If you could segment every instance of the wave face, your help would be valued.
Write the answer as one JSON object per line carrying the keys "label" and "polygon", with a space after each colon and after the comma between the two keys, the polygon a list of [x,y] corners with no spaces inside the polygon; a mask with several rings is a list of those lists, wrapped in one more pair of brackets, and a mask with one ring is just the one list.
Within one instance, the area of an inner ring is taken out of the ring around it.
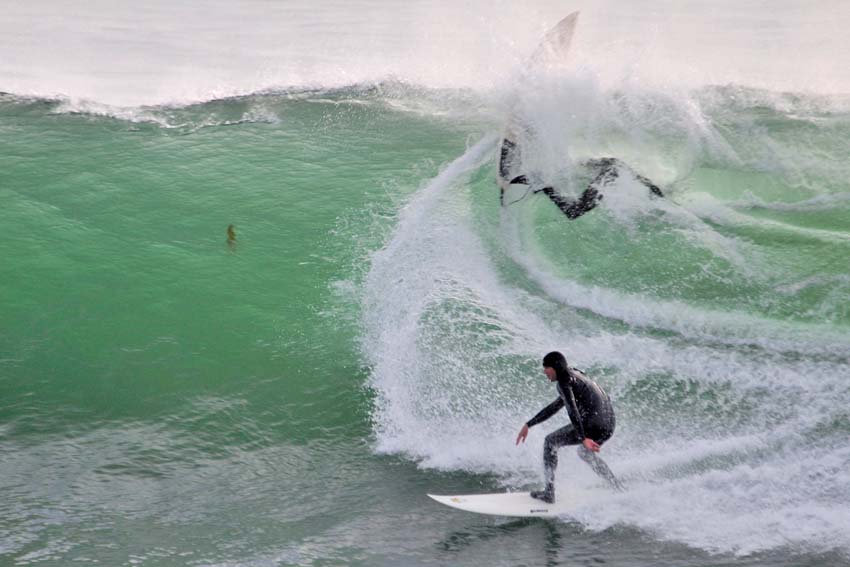
{"label": "wave face", "polygon": [[780,548],[849,549],[847,404],[850,400],[850,287],[846,260],[850,243],[848,191],[850,114],[830,110],[830,101],[735,88],[714,88],[677,93],[625,88],[609,91],[592,78],[573,75],[536,78],[516,101],[526,161],[566,193],[579,194],[587,180],[580,164],[589,157],[618,156],[665,188],[667,199],[649,199],[641,182],[624,174],[607,191],[600,207],[572,223],[546,199],[520,193],[499,211],[491,162],[477,169],[482,149],[477,144],[420,188],[403,211],[388,244],[374,254],[364,289],[364,348],[374,368],[371,383],[378,395],[375,413],[379,451],[406,453],[428,468],[497,473],[507,487],[524,488],[539,478],[543,434],[565,423],[563,415],[536,429],[528,445],[516,448],[513,441],[519,426],[556,395],[539,370],[540,359],[548,350],[559,349],[612,393],[618,413],[618,432],[605,448],[612,465],[630,487],[626,495],[612,495],[578,458],[565,450],[559,477],[571,490],[594,493],[593,502],[576,510],[577,519],[596,530],[625,524],[710,551],[746,554]]}
{"label": "wave face", "polygon": [[[769,11],[728,1],[685,10],[663,3],[592,2],[583,8],[568,67],[528,74],[522,63],[564,8],[555,4],[422,2],[319,3],[92,3],[69,10],[63,2],[7,5],[0,27],[0,370],[0,561],[19,564],[368,565],[569,563],[582,556],[615,564],[726,565],[745,554],[752,565],[848,564],[850,556],[850,274],[846,262],[850,243],[850,89],[843,65],[846,46],[847,12],[840,2],[772,4]],[[565,422],[561,415],[533,430],[526,446],[513,446],[517,428],[555,395],[540,373],[540,356],[554,348],[600,382],[613,396],[619,427],[603,454],[630,490],[612,495],[569,450],[562,453],[559,482],[588,496],[564,522],[507,525],[426,507],[425,492],[477,492],[529,487],[539,482],[542,435]],[[511,206],[500,208],[495,180],[498,137],[510,114],[518,117],[529,166],[572,196],[583,190],[589,174],[581,164],[591,157],[616,156],[665,189],[666,199],[647,199],[644,185],[624,174],[608,190],[599,208],[571,223],[540,195],[511,194]],[[225,241],[229,224],[236,225],[236,244]]]}

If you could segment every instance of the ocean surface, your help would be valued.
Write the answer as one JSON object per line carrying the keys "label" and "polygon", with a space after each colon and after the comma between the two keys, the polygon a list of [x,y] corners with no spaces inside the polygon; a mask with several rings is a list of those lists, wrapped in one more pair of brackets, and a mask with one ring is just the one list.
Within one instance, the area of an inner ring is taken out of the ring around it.
{"label": "ocean surface", "polygon": [[[0,27],[0,565],[210,566],[419,565],[850,566],[850,66],[850,11],[844,2],[647,2],[638,7],[609,2],[266,2],[42,2],[5,4]],[[540,484],[542,438],[568,420],[564,413],[533,429],[525,446],[513,444],[520,426],[556,396],[540,370],[541,356],[557,348],[612,394],[618,429],[601,453],[628,490],[614,494],[568,449],[561,452],[559,496],[576,499],[572,514],[557,521],[480,517],[440,506],[425,495],[530,489]],[[586,159],[614,155],[664,189],[665,199],[651,199],[634,176],[620,175],[596,210],[570,222],[545,197],[513,190],[501,208],[495,178],[500,135],[509,117],[522,125],[529,164],[566,195],[578,195],[587,184]],[[582,10],[570,57],[562,65],[533,70],[525,63],[547,29],[573,10]]]}

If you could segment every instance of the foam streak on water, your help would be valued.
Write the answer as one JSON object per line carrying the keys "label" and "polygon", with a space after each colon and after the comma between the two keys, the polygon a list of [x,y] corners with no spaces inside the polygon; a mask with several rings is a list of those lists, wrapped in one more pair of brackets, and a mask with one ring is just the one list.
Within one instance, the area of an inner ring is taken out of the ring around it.
{"label": "foam streak on water", "polygon": [[[588,371],[614,394],[619,431],[605,449],[612,467],[630,487],[626,494],[612,494],[566,449],[559,474],[565,485],[593,494],[592,503],[578,507],[571,517],[596,530],[623,524],[709,551],[745,554],[780,549],[850,551],[850,489],[847,405],[850,401],[848,321],[836,298],[846,297],[846,266],[833,266],[838,272],[785,289],[775,270],[783,254],[796,258],[799,234],[846,251],[847,224],[832,229],[837,238],[807,232],[793,217],[787,227],[770,220],[737,217],[723,197],[709,210],[694,198],[694,185],[712,191],[696,177],[707,160],[742,169],[749,146],[726,134],[730,155],[706,152],[700,141],[689,148],[665,200],[651,201],[636,192],[646,189],[623,175],[597,210],[578,221],[566,222],[542,199],[524,199],[502,211],[496,225],[479,203],[491,186],[443,174],[422,187],[402,215],[389,243],[374,255],[364,291],[364,350],[373,367],[371,386],[377,391],[376,424],[379,451],[406,453],[425,467],[495,473],[512,489],[532,485],[539,479],[539,452],[543,433],[563,423],[563,417],[534,430],[528,444],[518,448],[512,444],[517,428],[554,395],[540,376],[538,358],[553,347],[565,350],[573,364]],[[564,129],[531,128],[527,144],[537,137],[557,145],[578,132],[571,114],[530,104],[529,120],[563,121]],[[646,148],[693,126],[645,124],[640,114],[610,119],[636,136]],[[822,284],[832,289],[819,307],[832,315],[825,320],[794,313],[798,291]],[[787,181],[786,168],[809,176],[804,156],[784,163],[772,184],[749,185],[765,196]],[[816,257],[788,266],[789,274],[818,268]],[[791,241],[786,247],[771,239],[778,231]],[[700,270],[685,274],[691,256]],[[647,153],[642,163],[667,156]],[[754,224],[759,233],[740,233]],[[775,138],[775,151],[787,151]],[[700,286],[713,292],[700,298]]]}

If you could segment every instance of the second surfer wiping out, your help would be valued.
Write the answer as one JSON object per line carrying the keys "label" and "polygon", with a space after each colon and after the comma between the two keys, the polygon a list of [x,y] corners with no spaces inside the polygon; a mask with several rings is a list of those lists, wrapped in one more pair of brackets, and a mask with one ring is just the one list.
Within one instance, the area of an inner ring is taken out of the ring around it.
{"label": "second surfer wiping out", "polygon": [[581,195],[576,199],[570,199],[558,193],[553,187],[548,185],[534,189],[532,181],[527,173],[516,174],[520,163],[520,152],[517,144],[506,135],[502,141],[499,164],[498,177],[501,204],[505,205],[505,193],[511,186],[525,185],[531,193],[543,193],[571,220],[575,220],[596,207],[603,198],[602,189],[611,184],[625,171],[629,172],[641,183],[649,189],[651,195],[659,197],[665,196],[660,188],[645,177],[636,173],[619,159],[608,157],[587,160],[584,165],[595,171],[595,175]]}
{"label": "second surfer wiping out", "polygon": [[[522,131],[532,132],[513,114],[508,122],[500,146],[500,157],[497,177],[500,188],[500,201],[502,205],[513,204],[504,202],[506,191],[515,186],[525,186],[525,194],[514,202],[521,200],[528,194],[543,193],[571,220],[575,220],[596,207],[603,198],[603,190],[625,173],[631,174],[636,180],[648,188],[652,196],[663,197],[661,189],[647,178],[640,175],[621,160],[611,157],[603,157],[586,161],[582,165],[591,170],[591,180],[586,188],[577,199],[571,199],[561,194],[550,184],[543,182],[522,162],[516,133]],[[547,70],[561,66],[568,60],[569,50],[580,13],[574,12],[564,18],[546,33],[541,43],[528,60],[525,70],[525,77],[532,77]]]}

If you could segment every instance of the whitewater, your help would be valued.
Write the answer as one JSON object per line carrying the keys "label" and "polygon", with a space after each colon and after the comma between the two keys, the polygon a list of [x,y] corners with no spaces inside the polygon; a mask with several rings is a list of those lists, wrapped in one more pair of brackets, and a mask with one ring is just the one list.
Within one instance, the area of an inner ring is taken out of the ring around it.
{"label": "whitewater", "polygon": [[[66,565],[73,561],[114,565],[468,565],[603,562],[619,565],[850,565],[850,162],[849,10],[840,2],[649,4],[524,2],[328,2],[94,3],[78,6],[46,1],[6,6],[0,28],[0,219],[4,264],[0,272],[0,565]],[[556,395],[539,368],[542,355],[557,348],[612,395],[619,428],[604,449],[605,459],[629,490],[614,494],[569,450],[562,451],[558,481],[583,496],[570,515],[556,522],[495,520],[441,508],[425,494],[527,490],[542,481],[542,437],[568,419],[562,414],[533,429],[526,445],[513,444],[519,427]],[[527,164],[566,195],[577,196],[587,185],[586,159],[614,155],[664,189],[665,199],[650,199],[635,176],[620,175],[596,210],[570,222],[543,196],[517,191],[500,207],[495,176],[501,136],[508,119],[520,124]],[[530,73],[526,62],[547,29],[576,9],[582,12],[567,62]],[[236,243],[225,241],[229,224],[236,226]]]}

